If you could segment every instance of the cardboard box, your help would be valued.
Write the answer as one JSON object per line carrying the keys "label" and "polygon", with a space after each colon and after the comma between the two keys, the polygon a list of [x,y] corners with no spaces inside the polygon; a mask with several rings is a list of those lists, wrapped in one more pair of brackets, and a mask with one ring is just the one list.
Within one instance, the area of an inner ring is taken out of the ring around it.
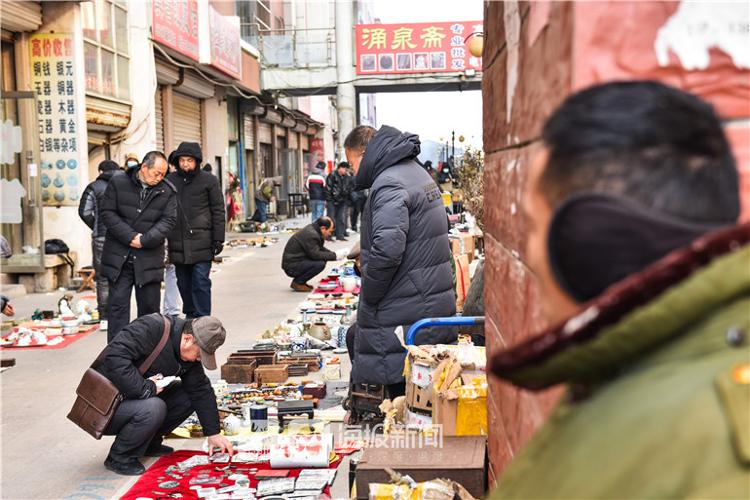
{"label": "cardboard box", "polygon": [[456,275],[456,305],[458,310],[462,310],[471,284],[470,271],[470,262],[467,255],[453,255]]}
{"label": "cardboard box", "polygon": [[357,467],[356,476],[357,499],[367,499],[369,491],[368,485],[372,483],[389,483],[389,476],[385,470],[386,466],[402,474],[407,474],[418,482],[440,478],[452,480],[464,486],[468,492],[478,499],[486,494],[486,438],[482,436],[466,436],[464,437],[443,437],[442,447],[429,445],[423,440],[420,448],[419,440],[395,437],[385,440],[384,445],[365,449]]}
{"label": "cardboard box", "polygon": [[454,365],[442,366],[438,370],[445,369],[446,375],[441,384],[435,388],[433,399],[433,425],[441,425],[441,431],[444,436],[460,436],[487,435],[488,431],[487,418],[487,389],[486,374],[479,372],[473,372],[461,373],[460,367]]}
{"label": "cardboard box", "polygon": [[469,233],[461,233],[457,236],[451,236],[451,245],[453,254],[458,255],[467,255],[470,263],[474,258],[475,248],[474,235]]}
{"label": "cardboard box", "polygon": [[432,385],[425,387],[420,387],[410,382],[406,386],[406,404],[409,409],[418,411],[422,413],[431,414],[433,407],[433,390]]}
{"label": "cardboard box", "polygon": [[255,380],[259,385],[270,383],[282,383],[287,381],[288,377],[288,372],[287,365],[265,365],[255,368]]}

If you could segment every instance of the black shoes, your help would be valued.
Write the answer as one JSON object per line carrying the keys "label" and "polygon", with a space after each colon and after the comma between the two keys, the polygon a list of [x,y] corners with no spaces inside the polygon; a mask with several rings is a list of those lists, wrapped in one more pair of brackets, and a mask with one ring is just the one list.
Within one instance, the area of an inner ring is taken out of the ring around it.
{"label": "black shoes", "polygon": [[174,450],[173,448],[160,443],[157,445],[150,445],[145,452],[144,456],[153,457],[158,457],[162,456],[167,455],[173,452]]}
{"label": "black shoes", "polygon": [[131,458],[124,462],[117,461],[113,460],[108,456],[104,463],[105,468],[120,475],[133,476],[142,475],[145,471],[145,467],[141,464],[137,458]]}

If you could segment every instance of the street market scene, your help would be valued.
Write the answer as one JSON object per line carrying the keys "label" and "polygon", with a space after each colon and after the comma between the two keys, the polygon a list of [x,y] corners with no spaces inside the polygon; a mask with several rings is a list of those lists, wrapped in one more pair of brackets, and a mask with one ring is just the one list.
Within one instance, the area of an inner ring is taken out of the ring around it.
{"label": "street market scene", "polygon": [[408,500],[664,498],[750,499],[750,9],[745,1],[303,0],[0,0],[2,31],[0,173],[0,499],[335,499]]}

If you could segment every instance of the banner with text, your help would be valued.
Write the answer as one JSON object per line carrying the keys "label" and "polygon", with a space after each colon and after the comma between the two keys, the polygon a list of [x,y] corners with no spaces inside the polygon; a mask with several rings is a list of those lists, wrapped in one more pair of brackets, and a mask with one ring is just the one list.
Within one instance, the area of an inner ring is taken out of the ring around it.
{"label": "banner with text", "polygon": [[73,34],[57,33],[55,34],[33,34],[30,38],[31,83],[36,96],[39,133],[39,148],[41,163],[41,182],[43,203],[48,206],[78,205],[80,193],[81,151],[86,151],[86,144],[79,144],[78,102],[75,82],[74,49]]}
{"label": "banner with text", "polygon": [[153,0],[153,39],[197,61],[199,60],[199,23],[198,4],[197,0]]}
{"label": "banner with text", "polygon": [[483,31],[483,21],[464,22],[413,23],[397,24],[360,24],[356,26],[356,71],[358,75],[463,72],[468,69],[482,71],[482,59],[470,55],[467,37],[473,33]]}

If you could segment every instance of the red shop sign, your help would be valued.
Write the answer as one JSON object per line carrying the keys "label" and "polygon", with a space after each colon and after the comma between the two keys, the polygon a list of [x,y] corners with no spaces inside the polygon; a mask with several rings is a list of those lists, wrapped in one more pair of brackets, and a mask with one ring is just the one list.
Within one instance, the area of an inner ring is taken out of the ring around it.
{"label": "red shop sign", "polygon": [[209,7],[209,26],[211,46],[211,65],[237,79],[241,79],[241,59],[240,36],[240,18],[235,16],[231,17],[220,15],[213,7]]}
{"label": "red shop sign", "polygon": [[482,59],[470,55],[467,37],[473,33],[483,31],[483,21],[466,21],[460,22],[416,23],[394,24],[356,24],[356,71],[358,75],[460,72],[470,69],[482,71]]}
{"label": "red shop sign", "polygon": [[171,48],[197,61],[199,60],[198,11],[198,0],[153,0],[153,36],[154,40]]}

